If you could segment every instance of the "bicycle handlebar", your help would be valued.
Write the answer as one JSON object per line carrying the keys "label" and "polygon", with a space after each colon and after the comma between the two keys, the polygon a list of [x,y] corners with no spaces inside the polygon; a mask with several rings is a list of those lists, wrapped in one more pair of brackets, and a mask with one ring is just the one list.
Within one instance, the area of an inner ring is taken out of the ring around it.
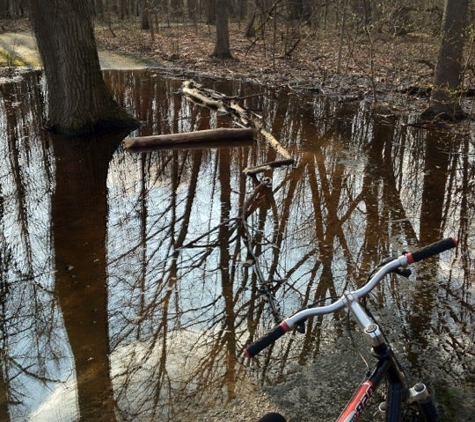
{"label": "bicycle handlebar", "polygon": [[457,241],[453,236],[434,243],[412,253],[408,253],[385,264],[372,276],[364,286],[352,292],[346,293],[337,300],[331,304],[323,306],[304,309],[283,321],[262,337],[254,342],[244,350],[244,354],[250,359],[272,344],[290,330],[301,321],[309,317],[319,315],[331,313],[344,307],[347,303],[350,296],[355,299],[366,296],[382,279],[386,275],[400,267],[404,267],[419,261],[441,253],[457,246]]}
{"label": "bicycle handlebar", "polygon": [[450,237],[434,243],[419,250],[412,253],[406,254],[409,264],[415,263],[419,261],[441,253],[457,246],[457,241],[454,237]]}
{"label": "bicycle handlebar", "polygon": [[244,349],[244,352],[247,357],[251,358],[269,346],[286,333],[290,330],[290,328],[285,321],[283,321],[264,336],[259,339],[250,345],[248,348]]}

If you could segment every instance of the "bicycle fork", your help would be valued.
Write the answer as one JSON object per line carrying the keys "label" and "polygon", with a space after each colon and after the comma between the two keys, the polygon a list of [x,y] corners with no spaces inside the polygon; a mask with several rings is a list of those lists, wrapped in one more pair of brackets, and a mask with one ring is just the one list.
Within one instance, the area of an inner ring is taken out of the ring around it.
{"label": "bicycle fork", "polygon": [[386,414],[386,422],[399,422],[401,418],[401,408],[403,403],[418,402],[426,422],[438,422],[440,417],[425,385],[420,383],[409,389],[406,377],[402,368],[396,358],[392,349],[385,339],[383,334],[378,325],[374,323],[365,310],[351,293],[345,293],[346,304],[362,329],[372,348],[373,356],[377,359],[377,363],[361,383],[339,418],[337,422],[354,422],[358,420],[372,396],[383,380],[387,378],[387,401],[380,405],[380,410]]}

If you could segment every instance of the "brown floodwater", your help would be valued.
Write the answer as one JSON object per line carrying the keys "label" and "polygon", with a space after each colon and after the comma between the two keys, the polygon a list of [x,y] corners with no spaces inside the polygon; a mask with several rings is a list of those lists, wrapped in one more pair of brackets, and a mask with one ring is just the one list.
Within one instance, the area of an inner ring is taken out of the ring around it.
{"label": "brown floodwater", "polygon": [[[143,123],[140,129],[130,134],[118,133],[79,141],[55,137],[44,130],[44,82],[37,72],[0,80],[0,308],[0,421],[229,421],[239,405],[240,421],[257,421],[255,398],[266,409],[279,410],[291,421],[335,420],[366,370],[367,347],[344,312],[308,322],[305,334],[289,334],[250,363],[243,357],[242,348],[274,326],[275,322],[299,309],[361,286],[380,261],[452,235],[459,239],[459,247],[415,267],[409,279],[390,277],[376,288],[367,300],[412,380],[423,379],[436,394],[448,421],[470,421],[475,411],[474,272],[475,155],[473,137],[426,130],[412,125],[412,117],[373,112],[367,101],[345,103],[304,92],[277,90],[239,81],[199,80],[205,86],[238,99],[241,105],[263,117],[267,128],[296,161],[249,177],[243,170],[283,159],[260,135],[253,143],[164,148],[140,153],[124,149],[124,137],[186,132],[234,125],[231,117],[193,104],[179,92],[185,77],[165,76],[152,70],[104,72],[117,100]],[[377,420],[372,408],[364,420]]]}

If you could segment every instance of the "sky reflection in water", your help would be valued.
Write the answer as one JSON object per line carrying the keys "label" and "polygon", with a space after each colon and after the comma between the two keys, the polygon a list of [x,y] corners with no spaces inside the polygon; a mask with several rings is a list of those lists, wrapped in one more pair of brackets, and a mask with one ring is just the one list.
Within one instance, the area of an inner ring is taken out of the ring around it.
{"label": "sky reflection in water", "polygon": [[[201,81],[210,88],[244,98],[243,105],[263,115],[270,131],[296,159],[296,164],[265,174],[272,179],[242,213],[244,204],[261,180],[243,176],[242,169],[277,159],[275,151],[258,138],[256,146],[226,146],[209,149],[167,149],[145,153],[126,152],[121,145],[124,133],[75,143],[52,137],[42,130],[42,99],[40,75],[30,74],[24,81],[0,84],[0,139],[3,151],[0,178],[2,333],[0,420],[15,421],[88,420],[204,420],[210,414],[219,415],[229,398],[252,399],[254,388],[268,390],[268,400],[285,409],[290,420],[337,417],[339,410],[325,407],[323,397],[344,399],[365,371],[346,337],[346,316],[325,317],[309,325],[305,335],[287,337],[251,365],[242,359],[241,347],[274,325],[274,318],[262,290],[261,280],[268,282],[282,315],[360,285],[382,259],[454,234],[460,239],[460,248],[415,269],[409,280],[393,278],[380,286],[369,301],[412,375],[434,385],[444,398],[453,390],[458,403],[462,393],[470,402],[450,411],[462,417],[473,410],[473,234],[473,147],[470,140],[412,128],[407,120],[372,114],[368,103],[346,104],[296,93],[278,92],[238,82]],[[233,125],[230,119],[194,105],[179,94],[180,80],[160,76],[151,71],[104,73],[118,100],[144,123],[137,135],[182,132]],[[254,408],[244,415],[252,420]],[[335,344],[347,350],[336,353]]]}

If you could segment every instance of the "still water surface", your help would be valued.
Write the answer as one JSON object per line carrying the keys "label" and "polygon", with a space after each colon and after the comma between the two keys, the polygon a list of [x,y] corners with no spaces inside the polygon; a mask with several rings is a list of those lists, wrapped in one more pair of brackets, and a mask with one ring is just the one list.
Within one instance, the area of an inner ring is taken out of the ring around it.
{"label": "still water surface", "polygon": [[[236,81],[200,81],[208,87],[243,99],[241,103],[265,117],[269,130],[295,158],[295,164],[249,178],[242,170],[280,158],[261,138],[253,145],[227,145],[211,148],[171,148],[141,153],[126,151],[121,144],[125,133],[78,142],[54,137],[42,129],[44,99],[40,75],[32,73],[21,79],[0,81],[0,260],[1,326],[0,353],[0,421],[203,421],[229,418],[228,403],[244,403],[239,421],[258,419],[250,402],[265,392],[266,407],[283,411],[290,421],[334,420],[367,368],[358,353],[367,354],[367,348],[349,323],[358,350],[350,343],[345,313],[309,322],[306,335],[289,335],[250,364],[243,359],[241,348],[273,326],[278,315],[288,316],[297,309],[362,285],[372,269],[383,259],[454,234],[460,241],[459,248],[416,268],[409,279],[392,278],[381,284],[370,298],[370,305],[413,379],[424,378],[445,405],[447,421],[474,420],[474,238],[474,141],[471,135],[455,136],[411,127],[411,118],[396,118],[387,112],[374,114],[366,103],[342,103],[297,92],[276,91]],[[180,94],[181,78],[164,77],[152,71],[108,71],[104,74],[118,101],[144,124],[134,135],[184,132],[232,125],[230,118],[192,104]],[[272,310],[268,294],[276,299]],[[372,412],[365,420],[377,420]]]}

